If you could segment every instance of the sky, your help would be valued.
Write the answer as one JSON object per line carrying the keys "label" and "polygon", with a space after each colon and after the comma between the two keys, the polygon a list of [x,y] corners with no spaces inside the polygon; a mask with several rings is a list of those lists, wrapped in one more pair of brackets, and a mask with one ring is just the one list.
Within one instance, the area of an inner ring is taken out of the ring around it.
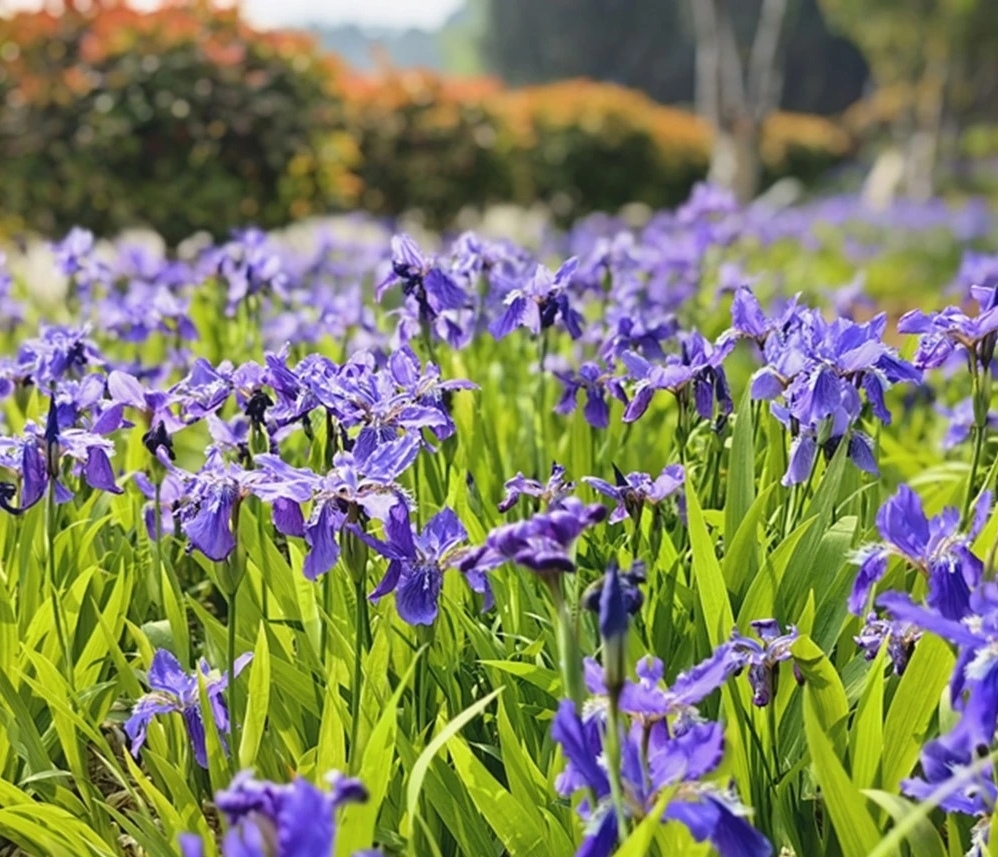
{"label": "sky", "polygon": [[[343,24],[353,23],[368,26],[437,28],[462,4],[462,0],[242,0],[248,18],[257,25],[266,26],[300,25],[304,23]],[[0,0],[0,13],[6,13],[25,8],[37,8],[43,4],[43,0]],[[156,6],[155,0],[135,0],[133,5],[143,7]]]}
{"label": "sky", "polygon": [[354,23],[372,26],[419,27],[430,29],[438,27],[462,4],[462,0],[244,0],[246,11],[251,19],[259,24],[276,25],[313,21],[323,23]]}

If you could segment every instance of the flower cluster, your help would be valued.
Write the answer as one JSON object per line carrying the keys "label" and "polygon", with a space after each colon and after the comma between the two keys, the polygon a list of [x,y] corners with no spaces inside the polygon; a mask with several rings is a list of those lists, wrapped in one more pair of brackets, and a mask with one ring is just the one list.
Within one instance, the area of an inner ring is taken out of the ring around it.
{"label": "flower cluster", "polygon": [[885,393],[893,384],[920,381],[920,371],[899,357],[896,350],[883,342],[887,318],[883,313],[862,324],[841,317],[829,323],[816,311],[792,302],[778,318],[767,319],[749,289],[739,289],[734,298],[732,313],[734,326],[728,340],[744,335],[760,343],[766,364],[753,375],[751,390],[753,398],[771,402],[772,413],[790,433],[792,440],[788,467],[783,480],[786,486],[808,481],[820,449],[829,459],[841,443],[846,442],[849,459],[861,470],[875,475],[878,471],[871,437],[856,427],[865,411],[886,425],[892,421],[885,400]]}

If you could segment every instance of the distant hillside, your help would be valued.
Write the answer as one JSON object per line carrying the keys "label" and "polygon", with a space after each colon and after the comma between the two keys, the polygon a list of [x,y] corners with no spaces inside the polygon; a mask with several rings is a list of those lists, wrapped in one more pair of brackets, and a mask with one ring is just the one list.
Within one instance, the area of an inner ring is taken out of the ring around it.
{"label": "distant hillside", "polygon": [[482,0],[466,0],[465,4],[451,15],[440,29],[430,31],[416,28],[362,27],[355,25],[332,26],[319,24],[306,24],[306,29],[315,34],[325,48],[339,55],[353,67],[363,71],[371,70],[376,66],[375,58],[378,53],[384,53],[393,65],[403,68],[417,66],[450,73],[473,74],[481,72],[481,59],[479,55],[479,31],[484,21],[484,5]]}
{"label": "distant hillside", "polygon": [[383,51],[393,64],[400,67],[420,66],[443,71],[445,67],[444,52],[442,48],[442,34],[438,31],[430,32],[418,29],[362,28],[354,25],[333,27],[322,25],[312,25],[307,28],[317,36],[324,48],[339,55],[353,67],[359,70],[371,70],[375,65],[374,57],[378,51]]}

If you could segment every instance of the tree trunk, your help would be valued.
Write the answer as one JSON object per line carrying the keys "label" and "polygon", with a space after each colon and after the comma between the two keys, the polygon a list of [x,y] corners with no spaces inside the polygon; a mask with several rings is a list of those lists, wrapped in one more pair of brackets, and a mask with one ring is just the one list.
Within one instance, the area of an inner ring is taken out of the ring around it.
{"label": "tree trunk", "polygon": [[730,190],[742,202],[750,202],[758,192],[761,175],[761,165],[759,155],[759,127],[747,117],[745,121],[739,123],[732,128],[718,129],[714,141],[708,179],[711,183]]}
{"label": "tree trunk", "polygon": [[714,125],[716,131],[708,180],[731,191],[743,202],[750,201],[757,193],[761,176],[759,148],[762,124],[766,116],[779,105],[782,90],[781,51],[783,27],[789,0],[763,0],[746,69],[742,61],[729,7],[729,0],[691,0],[696,42],[696,95],[698,112]]}
{"label": "tree trunk", "polygon": [[695,106],[698,114],[716,126],[720,124],[721,102],[721,88],[720,79],[721,57],[716,12],[713,0],[691,0],[693,21],[696,41],[695,90]]}
{"label": "tree trunk", "polygon": [[906,154],[905,189],[908,196],[914,199],[925,200],[933,196],[935,173],[943,127],[946,88],[948,76],[948,63],[942,54],[930,60],[916,92],[915,118],[915,129],[908,142]]}

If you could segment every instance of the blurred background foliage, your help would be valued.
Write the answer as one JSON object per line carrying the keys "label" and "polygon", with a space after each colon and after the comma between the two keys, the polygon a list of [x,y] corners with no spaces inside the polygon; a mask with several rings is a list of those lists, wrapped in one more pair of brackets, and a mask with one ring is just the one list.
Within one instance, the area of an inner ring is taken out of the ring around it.
{"label": "blurred background foliage", "polygon": [[[907,2],[871,0],[706,0],[717,26],[728,29],[751,90],[759,40],[771,35],[773,97],[730,107],[730,95],[721,94],[723,115],[704,108],[704,30],[693,25],[690,0],[547,0],[472,0],[436,35],[438,51],[461,76],[443,70],[400,68],[391,59],[398,45],[386,38],[368,70],[351,69],[326,48],[337,37],[254,30],[232,9],[176,0],[144,14],[111,0],[70,2],[63,13],[24,12],[0,20],[0,191],[5,229],[58,234],[79,223],[105,235],[136,224],[153,227],[172,244],[200,229],[219,237],[245,221],[271,227],[307,216],[358,207],[389,217],[416,209],[430,226],[445,227],[463,210],[500,202],[545,203],[560,220],[637,201],[656,208],[684,200],[694,182],[716,173],[717,154],[727,136],[748,142],[753,159],[743,197],[786,177],[829,185],[830,168],[902,141],[931,168],[949,152],[948,179],[966,188],[981,178],[959,164],[998,152],[986,115],[997,104],[993,77],[981,72],[996,62],[990,32],[998,27],[996,0],[920,0],[917,15]],[[896,43],[883,35],[900,23],[907,28]],[[917,44],[933,46],[918,59]],[[926,191],[911,180],[910,193]]]}

